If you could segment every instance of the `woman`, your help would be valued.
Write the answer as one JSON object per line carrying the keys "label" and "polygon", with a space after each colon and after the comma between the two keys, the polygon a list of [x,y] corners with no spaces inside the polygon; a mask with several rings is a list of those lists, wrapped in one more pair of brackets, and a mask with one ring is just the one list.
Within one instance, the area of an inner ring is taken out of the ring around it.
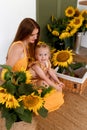
{"label": "woman", "polygon": [[[27,70],[28,68],[29,63],[31,63],[34,58],[34,51],[35,47],[39,40],[40,32],[40,28],[39,26],[33,19],[29,18],[25,18],[20,24],[15,37],[12,43],[9,48],[6,60],[6,64],[12,66],[14,72],[15,71],[20,71],[22,69]],[[56,91],[54,92],[45,98],[45,106],[48,110],[49,112],[52,111],[53,111],[59,108],[64,102],[62,94],[62,92],[58,94]],[[61,99],[56,101],[56,98]],[[53,99],[53,103],[52,101]],[[59,95],[59,98],[58,97]]]}
{"label": "woman", "polygon": [[40,32],[40,28],[39,26],[33,19],[29,18],[25,18],[20,24],[15,37],[12,43],[9,48],[6,60],[6,64],[12,66],[14,71],[18,71],[22,68],[26,70],[28,66],[28,61],[29,63],[32,59],[33,57],[34,59],[34,49],[39,39]]}

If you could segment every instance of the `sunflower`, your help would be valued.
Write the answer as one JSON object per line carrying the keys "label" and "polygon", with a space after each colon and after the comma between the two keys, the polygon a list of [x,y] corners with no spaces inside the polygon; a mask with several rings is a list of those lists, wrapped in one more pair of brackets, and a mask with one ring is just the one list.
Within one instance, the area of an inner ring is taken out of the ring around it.
{"label": "sunflower", "polygon": [[6,88],[5,90],[4,88],[0,87],[0,103],[3,104],[6,102],[6,98],[5,98],[7,94],[6,92]]}
{"label": "sunflower", "polygon": [[5,93],[6,91],[7,90],[2,87],[0,87],[0,93]]}
{"label": "sunflower", "polygon": [[26,84],[32,83],[31,82],[32,74],[28,71],[25,71],[26,77]]}
{"label": "sunflower", "polygon": [[56,50],[57,49],[53,48],[50,50],[52,56],[56,51]]}
{"label": "sunflower", "polygon": [[50,31],[48,32],[52,32],[52,30],[49,24],[47,24],[47,29]]}
{"label": "sunflower", "polygon": [[39,45],[46,45],[46,43],[42,41],[40,41],[36,44]]}
{"label": "sunflower", "polygon": [[81,15],[85,18],[87,18],[87,10],[82,10],[81,13]]}
{"label": "sunflower", "polygon": [[75,17],[78,17],[80,14],[80,10],[77,8],[75,8]]}
{"label": "sunflower", "polygon": [[70,36],[70,33],[65,31],[66,32],[60,33],[62,34],[58,37],[61,39],[64,39]]}
{"label": "sunflower", "polygon": [[1,80],[5,81],[3,80],[5,80],[5,76],[8,71],[7,69],[3,69],[1,73]]}
{"label": "sunflower", "polygon": [[23,101],[23,102],[25,109],[30,109],[28,110],[32,111],[37,114],[37,112],[43,105],[44,101],[41,97],[36,95],[33,93],[32,94],[27,96],[25,95],[20,97],[19,100],[19,101]]}
{"label": "sunflower", "polygon": [[74,53],[73,55],[72,50],[70,50],[66,49],[66,50],[57,51],[57,52],[53,54],[52,61],[54,66],[58,66],[56,65],[63,67],[69,67],[67,66],[73,62],[73,57]]}
{"label": "sunflower", "polygon": [[21,69],[20,71],[23,76],[25,80],[24,80],[26,84],[27,84],[31,83],[32,75],[28,69],[27,71],[22,68]]}
{"label": "sunflower", "polygon": [[18,102],[13,95],[10,94],[5,91],[7,90],[1,87],[0,88],[0,103],[2,104],[6,104],[6,108],[14,108],[19,107],[19,103]]}
{"label": "sunflower", "polygon": [[31,83],[32,73],[31,75],[30,71],[27,71],[22,68],[21,71],[17,72],[14,72],[14,76],[13,76],[12,80],[14,84],[20,83],[24,83],[28,84]]}
{"label": "sunflower", "polygon": [[53,23],[56,19],[52,14],[51,19],[51,20]]}
{"label": "sunflower", "polygon": [[70,32],[71,37],[72,36],[77,32],[77,28],[73,27],[71,31]]}
{"label": "sunflower", "polygon": [[75,27],[76,28],[80,28],[82,26],[84,18],[80,15],[79,17],[75,17],[71,22],[71,26]]}
{"label": "sunflower", "polygon": [[70,6],[65,10],[65,15],[68,17],[73,17],[75,13],[75,11],[74,7]]}
{"label": "sunflower", "polygon": [[57,36],[59,36],[59,32],[55,30],[53,30],[52,33],[52,35]]}
{"label": "sunflower", "polygon": [[0,104],[4,104],[6,102],[6,98],[7,94],[5,93],[1,93],[0,91]]}
{"label": "sunflower", "polygon": [[14,96],[8,93],[7,93],[5,98],[6,100],[6,108],[16,108],[20,106],[18,102]]}

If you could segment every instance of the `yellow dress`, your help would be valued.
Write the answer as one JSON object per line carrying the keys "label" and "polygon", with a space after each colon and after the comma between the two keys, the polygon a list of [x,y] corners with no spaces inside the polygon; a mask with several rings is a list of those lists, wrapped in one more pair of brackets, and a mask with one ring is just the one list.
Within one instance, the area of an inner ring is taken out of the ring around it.
{"label": "yellow dress", "polygon": [[[59,109],[62,104],[63,106],[64,101],[64,94],[61,92],[55,89],[54,88],[51,92],[44,97],[45,102],[44,107],[50,112],[58,109],[58,107]],[[34,76],[32,80],[32,81],[35,86],[39,83],[36,82],[39,82],[41,87],[43,81],[43,79],[41,83],[41,79],[39,79],[39,78],[35,73],[35,72],[32,67],[32,66],[36,64],[40,66],[43,70],[44,71],[48,70],[51,66],[50,61],[48,61],[48,63],[47,67],[44,68],[44,67],[40,65],[38,61],[32,63],[30,68],[31,70],[32,71],[33,71]]]}
{"label": "yellow dress", "polygon": [[48,111],[49,112],[55,111],[56,110],[60,108],[64,103],[64,97],[63,93],[58,91],[55,89],[54,88],[53,92],[52,92],[49,94],[47,94],[49,95],[44,98],[45,102],[44,106]]}
{"label": "yellow dress", "polygon": [[[45,96],[47,97],[44,97],[45,102],[44,107],[50,112],[58,109],[58,107],[59,109],[62,104],[63,106],[64,101],[63,97],[64,97],[62,93],[63,92],[60,92],[55,89],[53,91],[47,95]],[[22,58],[18,61],[16,63],[13,67],[13,70],[16,71],[20,71],[20,68],[24,68],[26,71],[28,64],[28,60],[27,53],[25,47],[21,41],[17,41],[19,42],[15,42],[11,45],[19,44],[18,43],[22,44],[22,45],[24,49],[24,57]]]}
{"label": "yellow dress", "polygon": [[28,64],[28,60],[27,56],[26,49],[22,41],[18,41],[16,42],[15,42],[11,45],[14,46],[16,45],[14,44],[21,44],[23,46],[24,52],[24,57],[17,61],[13,67],[13,71],[20,71],[20,70],[22,67],[25,71],[27,68]]}

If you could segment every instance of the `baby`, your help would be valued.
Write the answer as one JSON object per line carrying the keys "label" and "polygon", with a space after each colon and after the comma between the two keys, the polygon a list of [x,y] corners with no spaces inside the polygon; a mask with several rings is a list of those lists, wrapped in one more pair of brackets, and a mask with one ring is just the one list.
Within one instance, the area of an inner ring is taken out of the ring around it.
{"label": "baby", "polygon": [[36,61],[32,63],[30,67],[29,68],[30,73],[31,71],[33,83],[37,86],[43,86],[47,87],[51,86],[55,88],[60,91],[62,91],[62,89],[64,86],[65,85],[61,82],[59,80],[54,69],[52,67],[51,69],[50,56],[51,58],[50,51],[50,47],[46,44],[42,42],[36,46],[35,49],[35,57]]}

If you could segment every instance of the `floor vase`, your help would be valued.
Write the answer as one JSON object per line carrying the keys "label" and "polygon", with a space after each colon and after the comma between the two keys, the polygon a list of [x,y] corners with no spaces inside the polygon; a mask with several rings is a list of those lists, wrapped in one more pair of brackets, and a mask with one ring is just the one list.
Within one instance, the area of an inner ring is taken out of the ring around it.
{"label": "floor vase", "polygon": [[[36,130],[37,126],[37,120],[35,116],[32,121],[32,123],[27,123],[23,121],[17,122],[15,122],[12,126],[10,130]],[[0,117],[0,130],[7,130],[5,124],[5,119]]]}
{"label": "floor vase", "polygon": [[81,44],[83,33],[82,32],[78,32],[76,36],[76,40],[74,50],[78,55],[79,53]]}
{"label": "floor vase", "polygon": [[64,39],[65,47],[65,49],[70,48],[68,49],[73,49],[74,48],[75,40],[75,35],[72,36]]}

